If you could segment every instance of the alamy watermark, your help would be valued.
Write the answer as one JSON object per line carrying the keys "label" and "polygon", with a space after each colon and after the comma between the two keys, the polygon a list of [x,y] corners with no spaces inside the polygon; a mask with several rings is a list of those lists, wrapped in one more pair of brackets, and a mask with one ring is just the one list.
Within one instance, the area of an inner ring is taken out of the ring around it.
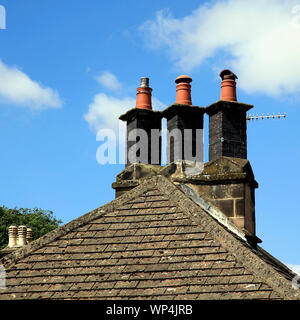
{"label": "alamy watermark", "polygon": [[6,10],[4,6],[2,5],[0,5],[0,29],[6,29]]}
{"label": "alamy watermark", "polygon": [[95,140],[103,142],[98,148],[96,154],[96,160],[100,165],[109,164],[144,163],[160,164],[161,155],[160,152],[162,145],[162,139],[166,138],[167,152],[166,157],[167,163],[172,162],[179,162],[184,158],[184,173],[191,175],[196,175],[201,173],[204,167],[203,160],[203,154],[204,146],[202,129],[188,129],[180,130],[176,128],[170,131],[164,128],[160,129],[152,129],[148,131],[135,128],[126,133],[126,127],[123,122],[119,122],[119,127],[118,134],[112,129],[105,128],[98,130]]}
{"label": "alamy watermark", "polygon": [[6,272],[4,266],[0,264],[0,290],[2,289],[6,289]]}
{"label": "alamy watermark", "polygon": [[300,276],[298,275],[296,275],[292,280],[292,288],[296,290],[299,289],[300,289]]}

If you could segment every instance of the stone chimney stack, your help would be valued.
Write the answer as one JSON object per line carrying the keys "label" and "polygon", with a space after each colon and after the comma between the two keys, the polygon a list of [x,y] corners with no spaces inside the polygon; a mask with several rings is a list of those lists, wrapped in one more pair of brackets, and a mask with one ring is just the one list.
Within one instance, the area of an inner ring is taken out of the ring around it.
{"label": "stone chimney stack", "polygon": [[[120,119],[127,122],[127,155],[132,152],[131,148],[138,141],[135,130],[142,129],[147,133],[148,140],[144,141],[143,146],[149,149],[148,156],[134,162],[134,158],[130,157],[126,168],[119,174],[112,186],[116,191],[116,197],[140,184],[144,179],[157,175],[162,175],[179,185],[191,195],[196,194],[215,208],[219,210],[221,216],[225,215],[230,224],[242,230],[250,243],[254,246],[261,241],[256,236],[255,213],[255,190],[258,186],[253,173],[250,163],[247,158],[246,112],[251,109],[252,105],[242,103],[237,101],[236,94],[236,81],[237,77],[232,71],[225,69],[220,74],[221,80],[221,99],[205,108],[192,105],[191,88],[192,78],[186,75],[182,75],[176,78],[176,102],[172,104],[161,113],[153,111],[151,105],[151,90],[148,79],[142,78],[141,84],[138,90],[136,107],[120,117]],[[150,133],[152,129],[161,129],[161,116],[167,119],[167,163],[165,167],[160,166],[160,155],[161,149],[160,142],[153,152],[154,141]],[[203,115],[206,111],[209,117],[209,162],[203,164]],[[194,162],[196,167],[191,166],[190,162]],[[151,152],[153,157],[148,157]],[[203,166],[198,166],[199,162]]]}
{"label": "stone chimney stack", "polygon": [[182,75],[176,78],[175,83],[177,84],[176,89],[176,102],[163,111],[163,115],[167,120],[167,162],[170,163],[184,160],[196,162],[203,162],[203,118],[204,108],[197,106],[192,106],[191,87],[192,78],[186,75]]}
{"label": "stone chimney stack", "polygon": [[162,116],[161,112],[152,110],[151,96],[152,90],[149,86],[149,78],[143,77],[140,82],[140,86],[137,90],[137,95],[136,106],[118,118],[126,123],[126,158],[125,169],[117,175],[116,180],[112,185],[115,190],[116,197],[130,190],[139,184],[139,181],[150,174],[154,174],[161,166],[161,122]]}
{"label": "stone chimney stack", "polygon": [[139,88],[137,88],[137,94],[136,107],[127,112],[119,117],[120,120],[125,121],[127,125],[126,146],[126,166],[136,163],[153,164],[159,165],[161,162],[161,120],[162,116],[160,112],[152,110],[151,97],[152,88],[149,87],[149,79],[144,77],[143,77]]}
{"label": "stone chimney stack", "polygon": [[254,107],[251,105],[237,102],[236,97],[236,84],[235,80],[237,77],[234,73],[227,69],[225,69],[219,74],[222,79],[221,88],[221,99],[206,108],[206,112],[209,116],[209,160],[214,160],[221,156],[224,156],[238,158],[247,159],[247,135],[246,112]]}
{"label": "stone chimney stack", "polygon": [[209,162],[205,164],[202,182],[198,181],[198,185],[192,185],[193,189],[223,212],[234,224],[247,233],[254,243],[260,241],[255,235],[256,231],[255,222],[255,189],[259,187],[255,179],[251,166],[247,158],[247,127],[246,112],[251,109],[254,105],[245,104],[237,101],[236,88],[236,82],[237,76],[231,71],[227,69],[220,72],[221,81],[221,99],[204,109],[209,116]]}

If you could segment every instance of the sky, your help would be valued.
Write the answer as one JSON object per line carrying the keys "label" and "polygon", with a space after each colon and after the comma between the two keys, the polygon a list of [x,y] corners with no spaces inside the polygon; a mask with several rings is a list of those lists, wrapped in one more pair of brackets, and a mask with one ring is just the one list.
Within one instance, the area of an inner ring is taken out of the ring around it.
{"label": "sky", "polygon": [[[118,130],[118,116],[135,106],[137,88],[141,77],[149,77],[153,93],[153,109],[162,110],[176,101],[175,78],[184,73],[192,77],[192,104],[206,107],[220,98],[220,71],[229,67],[237,76],[237,101],[255,105],[250,114],[286,113],[286,119],[264,120],[248,122],[248,157],[259,185],[256,191],[256,214],[257,236],[263,240],[262,247],[300,273],[299,236],[300,212],[299,206],[300,150],[299,134],[300,90],[300,0],[245,0],[203,1],[155,0],[149,1],[127,0],[102,1],[92,0],[78,1],[62,0],[0,0],[0,181],[0,206],[30,208],[36,207],[53,211],[56,217],[66,223],[114,199],[114,190],[110,187],[117,174],[124,169],[124,164],[100,164],[95,155],[102,142],[96,139],[98,130],[108,128]],[[205,162],[208,154],[207,116],[205,117]]]}

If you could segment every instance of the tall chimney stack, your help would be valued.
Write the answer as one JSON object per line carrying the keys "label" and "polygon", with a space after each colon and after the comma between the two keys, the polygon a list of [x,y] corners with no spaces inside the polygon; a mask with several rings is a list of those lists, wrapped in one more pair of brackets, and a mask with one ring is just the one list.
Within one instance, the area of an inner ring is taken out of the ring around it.
{"label": "tall chimney stack", "polygon": [[255,222],[255,190],[258,186],[253,173],[250,163],[247,159],[247,136],[246,132],[247,128],[246,112],[254,106],[236,101],[236,82],[237,76],[231,71],[227,69],[220,72],[221,81],[221,99],[207,107],[206,112],[209,116],[209,161],[205,166],[204,172],[210,172],[205,176],[210,181],[206,187],[201,186],[197,187],[200,195],[202,195],[222,211],[238,227],[248,233],[254,240],[259,243],[259,239],[255,238],[256,231]]}
{"label": "tall chimney stack", "polygon": [[221,99],[206,108],[206,112],[209,116],[209,160],[212,160],[222,156],[247,159],[247,136],[246,132],[247,128],[246,112],[254,107],[251,105],[237,102],[236,97],[236,84],[235,79],[238,77],[231,71],[227,69],[221,71],[220,76],[222,80],[221,87]]}
{"label": "tall chimney stack", "polygon": [[137,91],[136,107],[127,112],[119,117],[120,120],[125,121],[127,125],[126,148],[126,167],[134,163],[155,164],[161,164],[161,120],[162,116],[160,112],[152,110],[151,96],[152,90],[149,86],[149,78],[143,77],[141,79],[140,86]]}
{"label": "tall chimney stack", "polygon": [[[153,111],[151,105],[151,88],[149,88],[149,79],[143,77],[138,91],[136,107],[130,110],[119,118],[127,123],[127,156],[131,151],[131,147],[140,141],[135,133],[135,129],[143,129],[146,133],[147,138],[143,145],[148,150],[148,154],[155,152],[155,157],[159,162],[154,162],[152,157],[141,159],[130,158],[125,169],[118,175],[112,186],[116,191],[116,197],[139,185],[145,178],[157,175],[163,175],[193,190],[214,206],[220,209],[224,215],[247,235],[247,239],[255,246],[261,240],[256,237],[255,212],[255,190],[258,186],[253,173],[250,163],[247,159],[246,112],[254,106],[236,101],[236,81],[237,77],[232,71],[225,69],[220,74],[221,80],[221,99],[205,108],[192,105],[191,88],[192,78],[186,75],[181,75],[175,79],[176,87],[176,102],[172,104],[161,113]],[[154,164],[160,164],[161,146],[154,148],[155,144],[150,132],[154,129],[161,128],[161,116],[167,119],[167,165],[163,167]],[[209,116],[209,162],[203,164],[203,115],[205,111]]]}
{"label": "tall chimney stack", "polygon": [[192,106],[191,89],[190,81],[192,83],[192,78],[186,75],[181,75],[175,79],[176,87],[176,103],[171,105],[163,111],[163,115],[167,120],[167,129],[168,133],[167,142],[167,162],[170,163],[184,160],[196,162],[203,162],[203,118],[204,108],[197,106]]}

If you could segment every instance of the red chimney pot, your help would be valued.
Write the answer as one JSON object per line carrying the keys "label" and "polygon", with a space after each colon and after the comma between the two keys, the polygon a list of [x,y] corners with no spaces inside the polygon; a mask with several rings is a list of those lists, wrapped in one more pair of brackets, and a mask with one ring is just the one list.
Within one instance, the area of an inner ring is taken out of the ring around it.
{"label": "red chimney pot", "polygon": [[181,75],[175,79],[175,83],[177,83],[176,90],[176,103],[181,104],[192,105],[191,94],[191,87],[190,82],[192,82],[192,78],[186,75]]}
{"label": "red chimney pot", "polygon": [[152,110],[152,101],[151,103],[152,88],[149,87],[149,78],[143,77],[140,81],[140,86],[141,87],[137,88],[137,91],[136,108]]}
{"label": "red chimney pot", "polygon": [[230,101],[237,101],[236,92],[236,83],[235,79],[237,79],[237,77],[232,71],[228,69],[225,69],[220,72],[220,76],[222,80],[221,87],[221,100]]}

